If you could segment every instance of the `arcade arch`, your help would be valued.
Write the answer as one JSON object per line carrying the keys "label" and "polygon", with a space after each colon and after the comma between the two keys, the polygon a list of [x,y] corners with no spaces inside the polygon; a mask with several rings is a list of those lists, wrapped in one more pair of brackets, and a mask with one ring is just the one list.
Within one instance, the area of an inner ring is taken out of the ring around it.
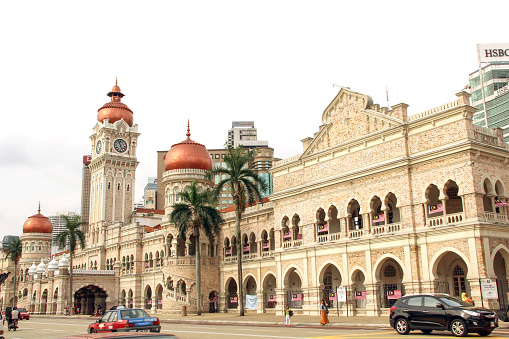
{"label": "arcade arch", "polygon": [[106,301],[107,295],[106,291],[99,287],[95,285],[89,285],[79,289],[74,294],[75,305],[79,307],[81,314],[86,314],[90,315],[95,313],[99,306],[101,306],[102,311],[106,310]]}

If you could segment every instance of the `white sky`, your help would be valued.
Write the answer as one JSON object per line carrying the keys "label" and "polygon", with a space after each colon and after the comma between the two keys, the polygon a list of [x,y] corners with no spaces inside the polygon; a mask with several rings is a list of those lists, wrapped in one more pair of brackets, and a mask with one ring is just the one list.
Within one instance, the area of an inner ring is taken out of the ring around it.
{"label": "white sky", "polygon": [[191,122],[191,138],[209,148],[223,148],[232,120],[254,120],[260,140],[268,140],[277,157],[285,158],[303,152],[300,140],[317,132],[323,110],[340,90],[331,86],[337,84],[371,96],[376,104],[386,105],[386,85],[391,105],[406,102],[412,114],[455,100],[455,94],[468,83],[468,74],[477,68],[476,44],[505,42],[509,39],[500,13],[509,13],[509,1],[239,1],[3,1],[0,5],[0,110],[2,122],[0,137],[0,237],[9,234],[21,235],[23,223],[36,212],[40,200],[43,215],[49,216],[58,211],[74,211],[80,214],[82,156],[91,153],[90,135],[96,122],[97,110],[104,104],[117,76],[127,105],[132,109],[141,134],[139,139],[136,202],[140,199],[148,176],[156,176],[156,151],[168,149],[185,138],[187,119]]}

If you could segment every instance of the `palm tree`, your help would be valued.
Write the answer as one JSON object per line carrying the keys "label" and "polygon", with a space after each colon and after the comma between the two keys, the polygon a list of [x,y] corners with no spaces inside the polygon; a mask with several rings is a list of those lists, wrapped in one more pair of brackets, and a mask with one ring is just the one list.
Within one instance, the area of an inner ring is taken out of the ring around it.
{"label": "palm tree", "polygon": [[196,180],[191,183],[188,189],[178,194],[181,199],[181,203],[176,203],[172,206],[173,210],[170,214],[170,221],[177,227],[180,239],[184,239],[186,233],[189,227],[196,239],[196,263],[197,309],[197,314],[201,316],[201,275],[200,244],[199,240],[200,236],[200,229],[204,229],[205,235],[209,238],[219,232],[219,225],[224,221],[219,213],[213,206],[216,201],[214,193],[209,190],[203,190],[197,186]]}
{"label": "palm tree", "polygon": [[67,215],[62,215],[65,221],[65,230],[57,234],[55,240],[59,248],[63,249],[69,245],[70,265],[69,269],[70,275],[70,283],[69,296],[69,304],[72,311],[74,309],[73,304],[72,279],[73,281],[73,257],[78,245],[83,249],[85,248],[85,237],[84,233],[79,229],[83,226],[87,225],[87,222],[82,221],[81,217],[77,215],[70,219]]}
{"label": "palm tree", "polygon": [[17,281],[17,265],[22,254],[22,242],[20,238],[18,237],[19,238],[14,238],[8,245],[6,249],[3,250],[6,254],[5,258],[8,259],[12,260],[14,263],[14,286],[13,284],[14,290],[13,303],[12,307],[16,305],[17,291],[16,287]]}
{"label": "palm tree", "polygon": [[215,168],[207,173],[206,178],[211,180],[217,175],[224,175],[227,177],[219,181],[215,188],[215,193],[217,197],[223,191],[223,187],[227,187],[232,196],[235,208],[235,215],[237,238],[238,285],[240,305],[240,316],[244,316],[244,300],[242,272],[242,246],[240,226],[240,222],[242,214],[245,210],[247,201],[249,206],[253,205],[258,201],[262,201],[262,195],[260,191],[265,192],[268,187],[264,179],[255,172],[248,168],[249,163],[251,162],[255,155],[254,151],[244,149],[241,145],[235,148],[229,145],[227,149],[227,153],[224,158],[224,162],[227,164],[227,168]]}

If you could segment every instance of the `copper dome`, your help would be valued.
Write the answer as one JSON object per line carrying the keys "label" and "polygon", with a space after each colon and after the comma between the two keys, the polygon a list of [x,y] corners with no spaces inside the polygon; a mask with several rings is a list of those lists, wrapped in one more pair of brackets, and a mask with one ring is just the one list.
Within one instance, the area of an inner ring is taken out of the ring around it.
{"label": "copper dome", "polygon": [[53,227],[51,221],[45,216],[40,213],[40,204],[39,206],[38,214],[32,216],[27,219],[23,226],[23,233],[52,233]]}
{"label": "copper dome", "polygon": [[101,107],[98,111],[97,118],[99,122],[103,123],[104,119],[109,119],[109,123],[113,123],[122,119],[131,127],[133,126],[133,113],[131,109],[125,104],[121,103],[121,99],[124,95],[116,84],[112,89],[107,95],[111,98],[111,102],[107,103]]}
{"label": "copper dome", "polygon": [[165,171],[177,169],[193,169],[212,170],[212,161],[210,155],[204,145],[198,143],[190,139],[189,123],[188,125],[187,139],[172,146],[172,147],[166,154],[164,163],[165,167]]}

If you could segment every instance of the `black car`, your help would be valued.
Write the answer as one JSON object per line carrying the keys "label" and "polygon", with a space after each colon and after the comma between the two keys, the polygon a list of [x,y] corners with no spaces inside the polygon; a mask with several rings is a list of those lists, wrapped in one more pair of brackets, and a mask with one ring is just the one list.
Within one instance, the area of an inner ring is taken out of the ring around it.
{"label": "black car", "polygon": [[484,308],[474,306],[445,294],[418,294],[414,295],[407,295],[399,299],[390,310],[390,324],[398,333],[403,335],[407,334],[412,330],[420,330],[424,333],[428,334],[435,330],[449,330],[456,336],[465,336],[470,332],[477,333],[482,336],[488,336],[498,325],[497,319],[495,313]]}

